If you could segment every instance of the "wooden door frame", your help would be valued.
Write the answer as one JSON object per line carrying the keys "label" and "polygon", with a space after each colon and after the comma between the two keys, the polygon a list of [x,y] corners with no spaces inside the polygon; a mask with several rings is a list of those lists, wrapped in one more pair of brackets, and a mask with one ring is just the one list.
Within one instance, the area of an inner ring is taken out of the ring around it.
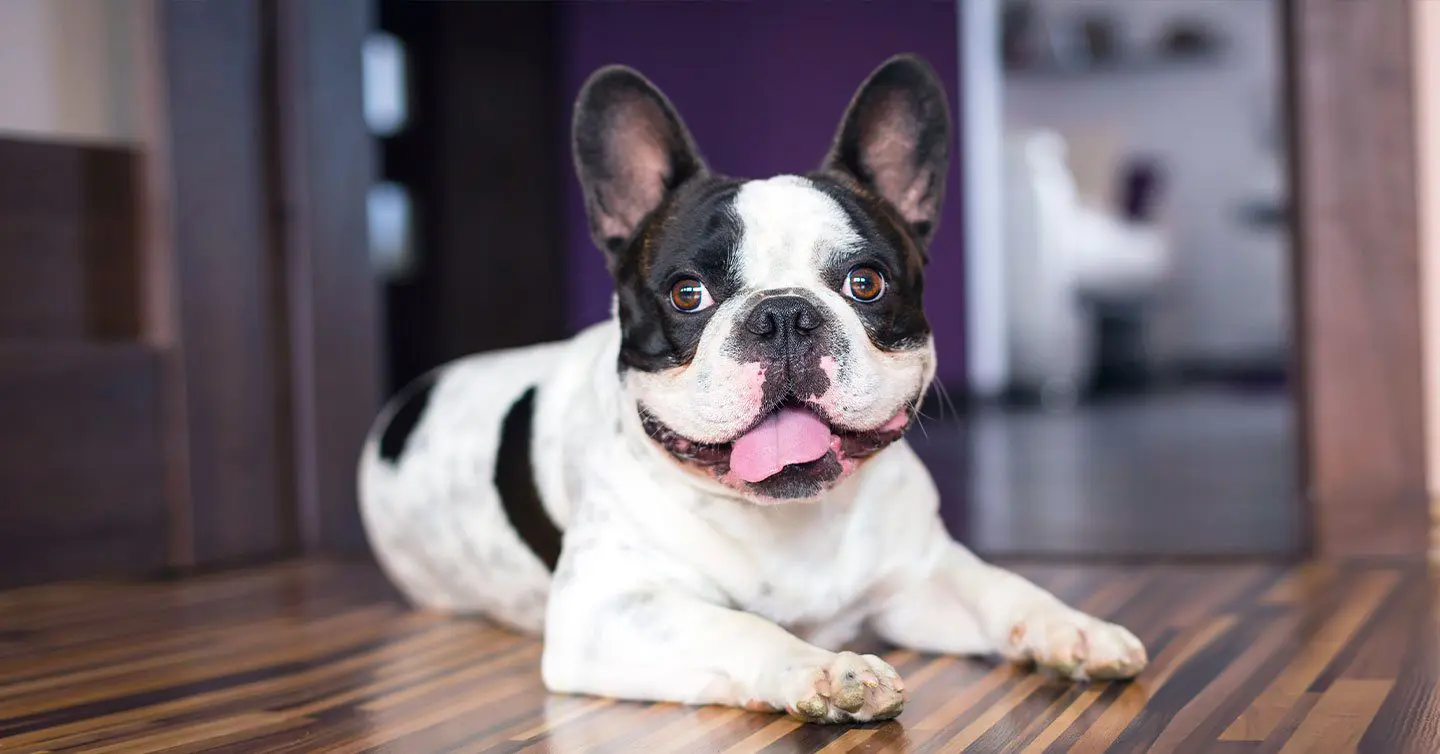
{"label": "wooden door frame", "polygon": [[1321,555],[1392,555],[1425,553],[1430,525],[1427,499],[1421,302],[1419,266],[1415,69],[1410,4],[1300,0],[1282,2],[1295,240],[1293,283],[1303,490],[1302,510],[1309,523],[1311,552]]}
{"label": "wooden door frame", "polygon": [[294,455],[288,428],[287,365],[284,343],[283,271],[272,240],[271,146],[274,130],[263,120],[259,106],[270,90],[263,51],[261,18],[254,3],[193,3],[156,0],[153,5],[152,121],[146,145],[150,195],[146,269],[147,330],[162,349],[163,426],[170,519],[170,565],[185,568],[250,561],[292,553],[296,542],[290,462]]}
{"label": "wooden door frame", "polygon": [[204,3],[152,0],[152,129],[147,139],[148,204],[147,329],[165,353],[163,422],[171,528],[168,562],[181,570],[304,553],[364,550],[364,537],[355,503],[355,460],[379,401],[380,358],[379,299],[368,256],[366,198],[374,176],[373,144],[362,118],[361,44],[372,25],[373,7],[367,0],[240,0]]}
{"label": "wooden door frame", "polygon": [[[1408,3],[1281,0],[1295,231],[1293,286],[1302,495],[1297,513],[1309,523],[1308,552],[1321,555],[1422,553],[1428,546],[1418,247],[1412,40]],[[269,110],[278,158],[270,181],[254,177],[255,189],[268,197],[270,233],[243,242],[262,244],[282,264],[284,325],[266,347],[284,364],[283,398],[272,401],[292,460],[283,506],[296,516],[294,546],[308,551],[354,550],[361,541],[353,484],[354,455],[377,405],[382,348],[376,285],[365,257],[364,192],[373,168],[359,106],[358,49],[373,16],[369,3],[322,0],[266,1],[261,12],[273,13],[275,65]],[[193,133],[167,145],[169,168],[179,175],[206,163],[218,145]],[[236,244],[221,227],[203,228],[190,224],[176,241],[181,256],[211,243]],[[165,102],[171,118],[199,117],[215,103],[197,91]],[[209,289],[180,275],[178,287],[193,303]],[[224,344],[236,356],[256,346],[238,340]],[[233,499],[218,520],[238,514]],[[197,512],[210,501],[192,497]],[[225,307],[222,297],[200,306]]]}
{"label": "wooden door frame", "polygon": [[279,149],[276,192],[284,208],[278,220],[277,243],[286,262],[292,434],[295,452],[294,485],[300,544],[305,552],[363,552],[366,542],[356,503],[356,465],[365,436],[380,404],[383,354],[380,287],[369,254],[366,201],[376,175],[377,146],[363,118],[362,44],[375,25],[375,9],[370,1],[264,0],[263,11],[272,24],[276,87],[269,118],[276,125]]}

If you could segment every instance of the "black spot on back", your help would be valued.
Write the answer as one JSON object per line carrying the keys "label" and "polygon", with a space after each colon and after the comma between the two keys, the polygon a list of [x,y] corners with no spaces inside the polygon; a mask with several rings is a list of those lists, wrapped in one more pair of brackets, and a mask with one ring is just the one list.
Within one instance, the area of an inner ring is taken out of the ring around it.
{"label": "black spot on back", "polygon": [[432,373],[418,378],[405,387],[393,401],[397,406],[379,440],[379,458],[392,464],[397,462],[404,451],[407,443],[420,421],[428,404],[430,396],[437,382],[438,374]]}
{"label": "black spot on back", "polygon": [[536,389],[531,387],[509,408],[502,425],[501,440],[496,459],[494,483],[501,499],[503,509],[512,526],[526,546],[553,572],[559,560],[562,534],[544,508],[534,477],[531,451]]}

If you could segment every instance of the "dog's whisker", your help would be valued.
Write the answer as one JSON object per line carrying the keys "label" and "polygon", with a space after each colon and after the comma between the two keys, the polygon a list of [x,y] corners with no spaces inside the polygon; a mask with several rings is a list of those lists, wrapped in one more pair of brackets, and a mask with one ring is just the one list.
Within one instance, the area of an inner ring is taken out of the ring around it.
{"label": "dog's whisker", "polygon": [[937,380],[934,383],[937,389],[937,393],[941,398],[941,417],[943,418],[944,407],[948,405],[954,418],[959,419],[960,413],[943,382]]}

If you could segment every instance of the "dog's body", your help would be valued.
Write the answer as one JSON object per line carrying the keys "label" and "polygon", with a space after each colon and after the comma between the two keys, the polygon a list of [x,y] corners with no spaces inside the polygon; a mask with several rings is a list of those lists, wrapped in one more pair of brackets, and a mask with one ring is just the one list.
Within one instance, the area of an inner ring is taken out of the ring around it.
{"label": "dog's body", "polygon": [[893,717],[903,706],[903,683],[884,661],[839,650],[867,624],[892,642],[920,650],[1033,660],[1074,677],[1134,675],[1145,664],[1144,649],[1129,632],[1072,610],[1025,580],[979,561],[945,534],[931,478],[900,436],[934,373],[934,349],[920,303],[926,250],[943,191],[949,119],[933,72],[914,59],[898,58],[879,68],[857,95],[820,173],[743,182],[709,174],[669,102],[637,73],[614,67],[594,76],[577,103],[576,154],[595,235],[617,280],[616,316],[565,342],[466,359],[438,370],[403,391],[380,418],[360,464],[362,508],[374,548],[391,577],[419,605],[485,616],[544,635],[543,678],[554,691],[780,710],[820,723]]}

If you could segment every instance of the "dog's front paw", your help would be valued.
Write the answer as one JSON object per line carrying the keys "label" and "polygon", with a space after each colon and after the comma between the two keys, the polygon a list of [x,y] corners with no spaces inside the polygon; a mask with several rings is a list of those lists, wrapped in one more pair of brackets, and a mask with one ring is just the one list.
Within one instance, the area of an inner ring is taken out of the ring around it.
{"label": "dog's front paw", "polygon": [[1004,652],[1006,657],[1016,662],[1032,662],[1037,666],[1073,680],[1131,678],[1141,672],[1149,662],[1142,642],[1125,628],[1103,621],[1067,607],[1056,605],[1043,608],[1030,612],[1012,627]]}
{"label": "dog's front paw", "polygon": [[817,666],[801,666],[785,670],[780,680],[785,710],[797,720],[812,723],[843,723],[876,721],[894,718],[902,711],[905,699],[903,682],[892,667],[876,656],[843,652],[833,656],[828,664]]}

